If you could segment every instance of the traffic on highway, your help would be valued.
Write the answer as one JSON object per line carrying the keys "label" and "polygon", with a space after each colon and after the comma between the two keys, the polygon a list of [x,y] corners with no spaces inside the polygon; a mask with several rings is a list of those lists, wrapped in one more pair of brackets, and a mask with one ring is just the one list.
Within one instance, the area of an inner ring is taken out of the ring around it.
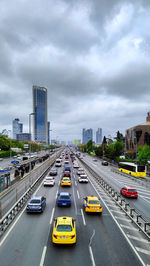
{"label": "traffic on highway", "polygon": [[22,266],[38,265],[42,266],[55,265],[69,266],[84,265],[94,266],[99,265],[150,265],[150,249],[148,240],[143,233],[139,231],[137,227],[113,201],[103,188],[95,183],[94,177],[88,170],[83,162],[85,162],[102,176],[115,187],[120,194],[120,189],[126,185],[136,187],[138,194],[138,198],[124,198],[135,206],[150,220],[149,213],[150,215],[148,188],[137,185],[136,181],[131,181],[125,177],[111,171],[112,167],[102,165],[100,160],[94,160],[88,154],[80,159],[74,155],[74,151],[66,148],[55,160],[55,163],[50,167],[34,192],[30,197],[27,203],[19,213],[6,231],[2,236],[0,242],[0,249],[1,265],[5,266],[10,265]]}

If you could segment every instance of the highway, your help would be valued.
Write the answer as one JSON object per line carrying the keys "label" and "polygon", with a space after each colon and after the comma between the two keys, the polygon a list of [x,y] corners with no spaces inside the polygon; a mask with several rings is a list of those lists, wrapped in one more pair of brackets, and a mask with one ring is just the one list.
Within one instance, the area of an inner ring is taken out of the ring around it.
{"label": "highway", "polygon": [[[56,182],[54,187],[45,187],[41,184],[35,193],[37,195],[42,195],[46,197],[47,204],[43,214],[26,214],[25,207],[1,239],[0,244],[0,265],[7,266],[11,265],[20,266],[77,266],[81,265],[92,266],[106,265],[110,266],[119,265],[124,266],[137,265],[146,265],[150,264],[150,249],[146,239],[142,238],[136,227],[129,222],[125,216],[108,197],[103,190],[99,193],[92,183],[92,180],[87,184],[78,183],[78,177],[76,173],[76,169],[72,168],[72,187],[66,188],[60,186],[60,181],[63,169],[63,165],[61,168],[58,168],[58,174],[56,178]],[[53,217],[64,216],[64,215],[76,218],[77,234],[77,243],[73,246],[53,246],[51,239],[53,222]],[[91,194],[99,196],[103,207],[103,212],[101,215],[85,214],[83,207],[83,197]],[[69,191],[72,195],[72,207],[58,207],[56,204],[57,195],[59,191]],[[89,176],[89,180],[93,178]],[[69,165],[72,165],[71,160]]]}
{"label": "highway", "polygon": [[92,157],[88,155],[87,155],[83,157],[83,161],[84,161],[97,173],[107,182],[119,193],[121,188],[125,185],[132,186],[134,186],[137,190],[139,195],[138,199],[126,199],[129,203],[133,205],[144,217],[150,221],[150,182],[148,183],[143,181],[140,185],[140,181],[135,178],[132,178],[123,176],[119,174],[112,172],[112,165],[106,166],[101,165],[101,160],[97,159],[99,160],[97,162],[93,161]]}

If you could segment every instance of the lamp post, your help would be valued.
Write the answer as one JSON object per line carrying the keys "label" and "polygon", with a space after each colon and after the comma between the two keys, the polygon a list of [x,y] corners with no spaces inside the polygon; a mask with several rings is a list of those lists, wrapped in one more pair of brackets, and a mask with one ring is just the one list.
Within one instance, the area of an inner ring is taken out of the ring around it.
{"label": "lamp post", "polygon": [[[32,140],[31,133],[31,115],[35,115],[35,113],[33,112],[29,114],[29,129],[30,139],[31,137],[30,142]],[[29,154],[30,158],[29,169],[29,173],[31,170],[31,143],[29,143]],[[31,186],[31,175],[29,180],[30,184]]]}
{"label": "lamp post", "polygon": [[[10,139],[10,159],[11,157],[11,137]],[[11,130],[8,130],[8,133],[9,131],[11,136]]]}

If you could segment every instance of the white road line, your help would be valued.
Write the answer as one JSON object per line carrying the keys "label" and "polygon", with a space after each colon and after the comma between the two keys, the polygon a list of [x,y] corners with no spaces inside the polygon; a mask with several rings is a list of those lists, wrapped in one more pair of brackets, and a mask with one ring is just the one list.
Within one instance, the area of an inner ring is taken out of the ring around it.
{"label": "white road line", "polygon": [[148,250],[142,249],[138,247],[135,247],[137,251],[138,251],[147,255],[150,255],[150,251]]}
{"label": "white road line", "polygon": [[118,213],[124,215],[124,213],[118,210],[116,210],[110,209],[111,213],[112,212]]}
{"label": "white road line", "polygon": [[75,212],[77,216],[77,208],[76,201],[75,197],[74,186],[72,188],[73,192],[73,196],[74,200]]}
{"label": "white road line", "polygon": [[126,218],[115,216],[114,215],[115,219],[117,219],[127,221],[129,220]]}
{"label": "white road line", "polygon": [[57,190],[55,199],[56,198],[57,199],[58,194],[58,190]]}
{"label": "white road line", "polygon": [[77,182],[75,180],[75,184],[77,187]]}
{"label": "white road line", "polygon": [[79,200],[80,198],[80,196],[78,191],[77,189],[77,194]]}
{"label": "white road line", "polygon": [[8,236],[9,234],[13,229],[18,221],[22,215],[26,208],[26,205],[15,221],[6,234],[2,240],[1,239],[0,246],[2,246],[2,245]]}
{"label": "white road line", "polygon": [[139,231],[139,229],[125,225],[121,224],[120,225],[121,227],[131,230],[140,232]]}
{"label": "white road line", "polygon": [[138,241],[143,242],[148,244],[149,243],[148,240],[145,239],[141,239],[137,237],[127,234],[128,238]]}
{"label": "white road line", "polygon": [[112,208],[120,209],[118,206],[114,206],[113,204],[108,204],[106,205]]}
{"label": "white road line", "polygon": [[59,179],[58,185],[60,185],[60,181]]}
{"label": "white road line", "polygon": [[43,266],[44,264],[45,257],[47,249],[47,246],[44,246],[41,259],[40,264],[39,266]]}
{"label": "white road line", "polygon": [[148,203],[150,203],[148,200],[144,199],[144,197],[140,196],[138,197],[140,197],[145,201]]}
{"label": "white road line", "polygon": [[54,209],[53,207],[52,212],[50,220],[50,224],[49,222],[50,226],[52,223],[54,214],[55,208]]}
{"label": "white road line", "polygon": [[90,182],[94,189],[97,193],[101,199],[107,209],[111,216],[114,221],[118,227],[128,243],[136,255],[139,260],[143,266],[145,266],[145,263],[144,262],[138,253],[136,249],[131,242],[127,237],[125,233],[118,222],[115,218],[115,216],[110,212],[108,207],[107,206],[107,205],[103,199],[101,197],[99,193],[95,187],[92,183],[91,180]]}
{"label": "white road line", "polygon": [[89,250],[92,263],[92,266],[96,266],[94,258],[93,253],[91,246],[89,246]]}
{"label": "white road line", "polygon": [[81,213],[83,221],[84,226],[86,226],[85,218],[83,212],[83,210],[81,208]]}

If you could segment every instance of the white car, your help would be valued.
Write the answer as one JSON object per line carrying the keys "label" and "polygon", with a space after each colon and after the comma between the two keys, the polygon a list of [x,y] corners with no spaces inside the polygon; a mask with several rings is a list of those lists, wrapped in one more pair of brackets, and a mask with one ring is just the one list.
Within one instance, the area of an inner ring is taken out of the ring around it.
{"label": "white car", "polygon": [[78,168],[77,174],[80,175],[85,174],[85,172],[83,168]]}
{"label": "white car", "polygon": [[66,160],[65,159],[64,164],[69,164],[69,162],[70,161]]}
{"label": "white car", "polygon": [[75,168],[79,168],[79,166],[76,162],[75,164],[73,164],[74,169]]}
{"label": "white car", "polygon": [[43,185],[46,186],[54,186],[55,184],[55,182],[54,177],[50,176],[49,176],[45,177],[45,178],[43,182]]}
{"label": "white car", "polygon": [[88,183],[88,179],[86,174],[82,175],[80,175],[78,179],[79,182],[82,183],[80,182],[84,183]]}

